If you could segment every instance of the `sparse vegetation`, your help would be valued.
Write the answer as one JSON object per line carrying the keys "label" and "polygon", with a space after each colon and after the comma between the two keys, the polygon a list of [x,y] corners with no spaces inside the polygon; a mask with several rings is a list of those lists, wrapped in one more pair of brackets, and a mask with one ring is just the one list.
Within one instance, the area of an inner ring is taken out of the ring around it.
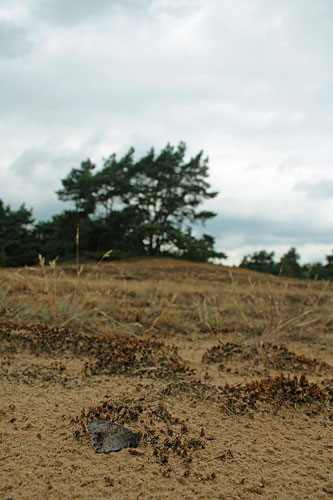
{"label": "sparse vegetation", "polygon": [[[67,484],[78,498],[105,497],[105,488],[112,488],[113,496],[123,498],[124,487],[130,499],[137,499],[138,484],[150,484],[154,499],[161,485],[176,498],[185,498],[182,492],[203,491],[203,498],[221,498],[213,494],[223,491],[231,498],[247,498],[249,492],[260,492],[264,498],[297,497],[301,482],[307,480],[303,488],[315,499],[317,489],[327,479],[331,457],[333,392],[332,379],[333,288],[331,282],[296,280],[242,269],[168,259],[145,259],[122,262],[105,261],[81,265],[78,258],[72,265],[63,265],[54,260],[47,264],[40,255],[39,266],[0,270],[0,347],[1,353],[0,374],[5,396],[0,414],[1,423],[5,423],[2,444],[5,471],[0,490],[4,498],[19,493],[26,498],[49,496],[54,483],[57,489],[53,497],[66,496]],[[115,422],[143,435],[139,447],[122,451],[112,457],[96,455],[87,432],[87,423],[95,419]],[[271,480],[271,458],[276,456],[275,471],[276,477],[291,478],[281,484]],[[250,468],[249,476],[255,487],[239,481]],[[55,482],[61,463],[61,481]],[[298,468],[289,475],[291,462]]]}
{"label": "sparse vegetation", "polygon": [[234,333],[235,337],[249,335],[272,340],[281,332],[300,332],[314,336],[315,330],[326,331],[333,323],[332,300],[332,287],[326,282],[297,281],[253,273],[241,269],[168,260],[146,260],[117,263],[108,263],[62,266],[53,261],[47,264],[40,255],[40,267],[30,267],[13,270],[0,269],[1,290],[1,313],[12,319],[34,322],[41,321],[51,325],[73,327],[83,332],[118,333],[143,336],[182,334],[189,335]]}

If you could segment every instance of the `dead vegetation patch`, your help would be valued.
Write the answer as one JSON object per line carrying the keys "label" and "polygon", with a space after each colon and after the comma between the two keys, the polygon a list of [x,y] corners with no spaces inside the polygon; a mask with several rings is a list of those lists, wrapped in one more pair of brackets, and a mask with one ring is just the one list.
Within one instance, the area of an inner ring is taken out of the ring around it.
{"label": "dead vegetation patch", "polygon": [[282,408],[302,408],[314,413],[319,412],[331,411],[333,400],[333,379],[328,379],[320,384],[309,382],[304,374],[299,377],[281,374],[276,376],[253,380],[247,383],[232,385],[227,384],[218,387],[205,384],[200,381],[172,381],[161,392],[162,396],[180,398],[189,400],[192,405],[200,405],[206,402],[216,405],[223,413],[240,415],[255,411],[278,410]]}
{"label": "dead vegetation patch", "polygon": [[232,371],[234,365],[241,366],[242,373],[253,372],[257,374],[265,374],[273,371],[278,372],[284,371],[293,372],[300,372],[310,374],[333,374],[333,367],[326,363],[316,359],[297,354],[291,351],[284,345],[275,344],[267,342],[253,343],[233,343],[229,342],[225,343],[220,342],[206,351],[202,358],[202,362],[206,364],[219,363],[219,370],[228,372]]}
{"label": "dead vegetation patch", "polygon": [[68,329],[56,327],[52,328],[45,325],[18,324],[8,321],[1,321],[0,326],[0,339],[3,352],[14,353],[21,349],[26,350],[37,356],[69,352],[78,357],[88,358],[84,365],[84,376],[89,376],[101,374],[109,374],[148,375],[153,377],[164,378],[173,377],[178,374],[186,375],[194,372],[180,357],[176,348],[155,340],[109,336],[99,336],[85,335],[70,331]]}
{"label": "dead vegetation patch", "polygon": [[182,399],[186,398],[188,400],[193,403],[212,402],[218,403],[221,399],[220,392],[217,387],[203,383],[199,380],[189,381],[180,380],[182,381],[176,381],[170,382],[163,390],[162,388],[161,394],[168,397],[181,397]]}
{"label": "dead vegetation patch", "polygon": [[[244,414],[252,410],[256,410],[260,409],[260,405],[264,404],[263,410],[268,405],[276,411],[283,407],[296,408],[304,408],[314,414],[327,410],[332,411],[331,403],[332,403],[330,395],[327,391],[328,385],[322,389],[317,383],[313,383],[308,381],[305,375],[290,377],[282,374],[277,376],[253,381],[248,383],[231,386],[227,384],[223,387],[219,387],[224,408],[232,413],[239,414]],[[332,383],[332,380],[326,384]]]}
{"label": "dead vegetation patch", "polygon": [[32,386],[37,382],[40,382],[42,386],[46,386],[50,384],[54,384],[58,383],[66,387],[70,384],[77,384],[77,379],[76,374],[70,373],[66,365],[65,360],[57,361],[45,362],[45,360],[40,358],[34,361],[25,359],[18,360],[12,356],[7,356],[5,355],[0,363],[0,377],[15,383],[20,383]]}

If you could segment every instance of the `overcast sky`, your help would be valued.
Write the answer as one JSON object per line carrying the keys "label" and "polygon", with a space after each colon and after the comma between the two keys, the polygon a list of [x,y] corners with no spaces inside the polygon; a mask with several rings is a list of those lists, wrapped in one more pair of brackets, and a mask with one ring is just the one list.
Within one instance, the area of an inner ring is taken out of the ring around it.
{"label": "overcast sky", "polygon": [[292,246],[297,248],[304,262],[323,259],[333,247],[333,0],[0,0],[0,198],[14,209],[24,202],[28,208],[33,207],[35,219],[45,220],[69,207],[58,200],[55,191],[70,170],[88,157],[101,168],[103,158],[114,152],[121,155],[134,145],[138,159],[153,145],[157,151],[169,143],[176,145],[182,140],[187,143],[189,155],[203,151],[210,160],[210,179],[212,188],[221,194],[207,205],[219,214],[204,229],[216,238],[216,248],[229,254],[228,264],[238,264],[242,256],[260,249],[275,250],[278,257]]}

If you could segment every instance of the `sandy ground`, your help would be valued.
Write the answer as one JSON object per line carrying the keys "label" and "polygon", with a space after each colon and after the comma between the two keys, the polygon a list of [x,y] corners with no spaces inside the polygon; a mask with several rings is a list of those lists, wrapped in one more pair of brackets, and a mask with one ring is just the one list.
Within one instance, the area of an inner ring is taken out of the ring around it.
{"label": "sandy ground", "polygon": [[[3,317],[0,321],[1,356],[0,361],[1,391],[0,422],[0,499],[8,499],[163,499],[247,499],[258,498],[283,500],[324,499],[333,498],[333,364],[332,345],[326,338],[302,341],[280,337],[283,343],[237,342],[226,334],[223,339],[203,335],[194,339],[174,335],[170,340],[105,337],[79,334],[65,329],[11,322]],[[143,435],[137,449],[124,449],[116,453],[98,454],[93,447],[86,426],[93,419],[111,420]]]}

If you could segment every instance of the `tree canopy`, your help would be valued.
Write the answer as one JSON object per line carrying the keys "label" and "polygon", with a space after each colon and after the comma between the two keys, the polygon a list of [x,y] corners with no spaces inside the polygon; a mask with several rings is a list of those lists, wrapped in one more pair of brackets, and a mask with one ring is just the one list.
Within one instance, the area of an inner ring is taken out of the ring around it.
{"label": "tree canopy", "polygon": [[[203,223],[216,215],[213,211],[200,210],[200,206],[205,200],[215,198],[218,193],[210,190],[208,160],[201,151],[195,156],[186,161],[186,145],[182,142],[176,147],[169,144],[157,155],[152,147],[139,161],[134,161],[134,147],[118,160],[114,153],[104,160],[103,168],[95,172],[95,166],[89,159],[81,163],[80,169],[72,169],[68,176],[62,180],[62,188],[57,193],[61,200],[73,202],[83,227],[89,227],[89,231],[95,234],[94,242],[96,251],[103,251],[108,247],[122,253],[133,252],[144,255],[160,255],[168,253],[179,256],[192,255],[194,259],[207,259],[211,257],[225,258],[225,254],[214,250],[214,239],[206,235],[198,240],[192,234],[192,225],[198,222]],[[93,251],[93,245],[89,244],[87,250]]]}
{"label": "tree canopy", "polygon": [[11,209],[9,205],[5,206],[2,200],[0,200],[0,266],[21,266],[27,264],[31,264],[35,261],[37,249],[34,236],[32,210],[27,209],[23,203],[17,211]]}
{"label": "tree canopy", "polygon": [[[76,235],[79,228],[81,258],[100,259],[105,252],[112,250],[112,258],[123,258],[141,256],[160,256],[169,255],[194,261],[206,262],[213,258],[224,259],[227,255],[214,249],[215,243],[213,236],[204,233],[199,237],[194,234],[194,224],[203,224],[217,215],[213,212],[202,208],[204,201],[216,198],[218,193],[212,190],[209,181],[209,163],[201,151],[191,158],[187,158],[185,142],[180,142],[176,148],[169,144],[157,154],[152,147],[141,159],[135,159],[135,150],[131,147],[126,154],[119,158],[113,153],[103,161],[102,167],[98,168],[89,158],[81,163],[78,168],[72,168],[61,182],[62,186],[57,192],[59,199],[71,204],[68,209],[46,221],[36,223],[33,218],[33,212],[23,204],[15,211],[0,200],[0,266],[20,266],[38,263],[38,254],[42,254],[48,261],[57,257],[63,261],[73,259],[76,254]],[[326,256],[326,263],[300,264],[300,257],[293,246],[278,262],[274,261],[274,253],[261,250],[243,257],[240,267],[266,273],[297,278],[324,279],[333,280],[333,254]]]}
{"label": "tree canopy", "polygon": [[[208,158],[204,158],[202,150],[192,158],[186,158],[186,145],[181,141],[177,147],[168,144],[159,154],[152,148],[139,160],[134,159],[135,149],[131,148],[121,159],[114,153],[104,160],[100,169],[88,158],[77,168],[72,168],[67,176],[61,180],[62,186],[57,192],[59,199],[72,205],[62,213],[54,216],[50,220],[33,224],[32,214],[22,206],[19,212],[13,212],[2,207],[2,211],[7,211],[3,216],[3,227],[15,224],[16,230],[9,234],[3,229],[0,249],[2,257],[2,265],[17,265],[32,261],[16,258],[9,258],[9,254],[16,255],[13,245],[18,239],[24,240],[26,246],[31,235],[34,242],[35,256],[41,253],[49,260],[57,256],[61,259],[71,259],[75,254],[75,235],[78,227],[80,232],[80,251],[82,257],[94,258],[111,249],[113,258],[122,258],[132,256],[149,256],[168,255],[200,261],[206,261],[212,258],[226,258],[225,254],[214,250],[214,238],[206,234],[196,238],[193,232],[193,226],[197,223],[203,224],[216,215],[213,211],[201,209],[202,202],[216,197],[218,193],[210,189]],[[18,218],[15,223],[13,217]]]}
{"label": "tree canopy", "polygon": [[274,262],[274,252],[269,253],[264,250],[260,250],[262,251],[252,253],[252,255],[248,255],[243,258],[240,264],[240,267],[246,268],[261,272],[274,274],[276,266]]}
{"label": "tree canopy", "polygon": [[326,255],[326,262],[324,265],[319,262],[311,264],[300,265],[300,257],[295,248],[293,246],[284,254],[278,262],[274,262],[274,252],[268,252],[265,250],[256,251],[251,255],[244,256],[239,267],[250,269],[256,271],[275,275],[291,277],[301,279],[320,279],[333,280],[333,249],[331,255]]}

